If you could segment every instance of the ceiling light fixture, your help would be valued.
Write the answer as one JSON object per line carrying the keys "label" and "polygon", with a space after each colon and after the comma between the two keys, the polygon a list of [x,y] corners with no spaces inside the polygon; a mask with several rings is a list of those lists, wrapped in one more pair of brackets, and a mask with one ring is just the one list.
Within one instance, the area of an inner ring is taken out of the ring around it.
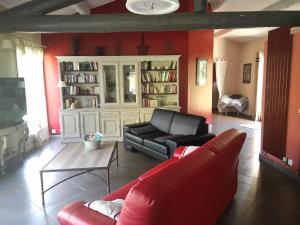
{"label": "ceiling light fixture", "polygon": [[130,11],[137,14],[146,15],[159,15],[171,13],[175,11],[179,8],[180,5],[178,0],[127,0],[126,4],[126,8]]}

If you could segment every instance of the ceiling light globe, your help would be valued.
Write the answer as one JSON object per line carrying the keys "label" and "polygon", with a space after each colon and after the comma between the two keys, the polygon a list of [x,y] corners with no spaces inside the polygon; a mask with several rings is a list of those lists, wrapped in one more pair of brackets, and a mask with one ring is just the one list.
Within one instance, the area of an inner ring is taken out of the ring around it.
{"label": "ceiling light globe", "polygon": [[179,10],[178,9],[180,5],[178,0],[127,0],[126,4],[126,8],[130,11],[137,14],[144,15],[159,15],[171,13],[177,10]]}

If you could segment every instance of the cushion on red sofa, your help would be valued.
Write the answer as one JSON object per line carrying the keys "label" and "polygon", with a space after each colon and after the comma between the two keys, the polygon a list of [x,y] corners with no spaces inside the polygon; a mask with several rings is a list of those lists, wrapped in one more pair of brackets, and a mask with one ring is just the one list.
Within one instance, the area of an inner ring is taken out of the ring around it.
{"label": "cushion on red sofa", "polygon": [[181,158],[197,150],[202,150],[204,149],[198,146],[180,146],[179,149],[178,147],[174,153],[173,157],[180,159]]}
{"label": "cushion on red sofa", "polygon": [[102,214],[111,218],[115,220],[118,220],[118,218],[122,209],[122,207],[124,203],[124,199],[116,199],[112,201],[97,200],[91,201],[86,203],[85,206]]}
{"label": "cushion on red sofa", "polygon": [[88,208],[84,206],[85,202],[79,202],[68,205],[58,212],[58,220],[61,225],[87,225],[85,224],[94,225],[114,225],[116,224],[116,220],[114,220],[100,213]]}

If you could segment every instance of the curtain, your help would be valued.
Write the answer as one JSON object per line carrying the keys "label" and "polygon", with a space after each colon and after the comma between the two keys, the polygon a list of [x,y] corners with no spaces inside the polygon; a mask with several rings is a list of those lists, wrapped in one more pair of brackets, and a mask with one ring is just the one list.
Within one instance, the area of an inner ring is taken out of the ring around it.
{"label": "curtain", "polygon": [[27,114],[24,119],[28,122],[29,134],[35,135],[37,145],[40,145],[48,139],[48,125],[46,104],[45,95],[44,75],[43,68],[43,50],[40,46],[21,40],[20,39],[16,46],[17,62],[18,76],[24,78],[25,82],[25,86],[27,109]]}
{"label": "curtain", "polygon": [[224,93],[224,83],[226,74],[227,64],[227,59],[217,59],[215,60],[216,72],[216,80],[217,86],[219,93],[219,98],[221,98]]}
{"label": "curtain", "polygon": [[258,65],[258,71],[257,88],[256,105],[256,113],[255,120],[257,121],[261,121],[262,105],[262,98],[263,86],[263,82],[264,64],[264,55],[262,51],[259,52]]}

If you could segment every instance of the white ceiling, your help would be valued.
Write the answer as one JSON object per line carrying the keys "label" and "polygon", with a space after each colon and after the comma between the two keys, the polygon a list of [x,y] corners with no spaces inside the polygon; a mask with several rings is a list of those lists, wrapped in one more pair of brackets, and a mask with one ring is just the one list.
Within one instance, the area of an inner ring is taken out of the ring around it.
{"label": "white ceiling", "polygon": [[[233,11],[251,11],[274,10],[300,10],[300,0],[225,0],[223,4],[219,8],[215,10],[216,12]],[[240,42],[248,42],[260,38],[266,37],[269,30],[276,29],[274,28],[253,28],[249,29],[237,29],[219,30],[215,30],[215,38],[226,38]]]}
{"label": "white ceiling", "polygon": [[[212,4],[216,12],[233,11],[249,11],[272,10],[300,10],[300,0],[209,0]],[[275,28],[253,28],[249,29],[237,29],[219,30],[215,30],[215,38],[226,38],[241,42],[246,42],[251,41],[258,38],[266,37],[268,31]],[[72,6],[67,7],[51,13],[51,15],[69,15],[77,13],[82,14],[89,14],[90,9],[115,1],[116,0],[86,0]],[[30,0],[0,0],[0,11],[2,6],[6,8],[11,8],[21,4]]]}

